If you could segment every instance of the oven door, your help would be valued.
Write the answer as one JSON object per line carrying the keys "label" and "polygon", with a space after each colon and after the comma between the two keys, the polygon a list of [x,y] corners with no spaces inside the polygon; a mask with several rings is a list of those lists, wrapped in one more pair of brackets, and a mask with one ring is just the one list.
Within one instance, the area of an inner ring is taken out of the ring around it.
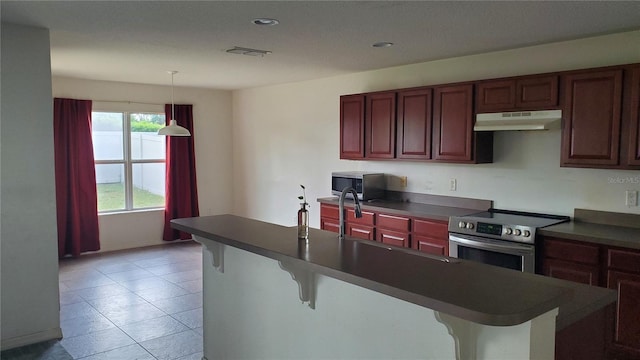
{"label": "oven door", "polygon": [[483,263],[530,273],[535,273],[535,246],[530,244],[513,243],[508,241],[491,239],[482,237],[457,234],[449,233],[449,256],[451,257],[475,261]]}

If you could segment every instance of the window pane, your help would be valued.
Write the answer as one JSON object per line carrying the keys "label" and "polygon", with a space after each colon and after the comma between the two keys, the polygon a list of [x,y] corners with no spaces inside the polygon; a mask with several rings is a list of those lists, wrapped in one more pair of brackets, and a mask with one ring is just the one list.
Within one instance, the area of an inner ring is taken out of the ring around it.
{"label": "window pane", "polygon": [[125,209],[125,189],[124,164],[96,164],[96,176],[98,199],[98,211],[104,211],[121,210]]}
{"label": "window pane", "polygon": [[92,137],[94,152],[94,158],[97,160],[123,160],[123,113],[101,112],[92,112]]}
{"label": "window pane", "polygon": [[134,113],[130,114],[131,128],[131,158],[135,160],[165,159],[165,146],[166,136],[157,135],[157,131],[165,125],[165,118],[164,114]]}
{"label": "window pane", "polygon": [[165,193],[165,163],[147,163],[141,164],[133,164],[133,208],[164,207],[165,201],[164,195]]}

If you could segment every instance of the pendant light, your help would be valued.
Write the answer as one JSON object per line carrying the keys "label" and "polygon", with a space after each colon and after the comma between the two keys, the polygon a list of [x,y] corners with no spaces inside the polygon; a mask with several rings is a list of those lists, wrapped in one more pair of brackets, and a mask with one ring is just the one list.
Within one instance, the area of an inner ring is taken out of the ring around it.
{"label": "pendant light", "polygon": [[168,71],[171,75],[171,101],[172,105],[171,110],[171,118],[168,126],[163,127],[158,131],[158,135],[175,136],[192,136],[188,129],[177,125],[177,121],[175,120],[174,103],[174,75],[179,71]]}

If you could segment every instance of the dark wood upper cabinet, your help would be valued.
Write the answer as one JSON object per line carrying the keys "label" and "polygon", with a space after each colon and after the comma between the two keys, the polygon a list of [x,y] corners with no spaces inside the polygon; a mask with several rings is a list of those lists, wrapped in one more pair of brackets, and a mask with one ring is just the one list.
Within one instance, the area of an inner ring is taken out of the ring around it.
{"label": "dark wood upper cabinet", "polygon": [[622,70],[611,70],[607,71],[591,71],[564,75],[563,80],[563,95],[564,99],[563,112],[562,147],[561,165],[611,166],[619,164],[621,111],[622,97]]}
{"label": "dark wood upper cabinet", "polygon": [[516,84],[515,80],[504,80],[502,81],[495,81],[483,82],[476,85],[476,91],[477,95],[476,100],[476,112],[480,113],[487,112],[506,111],[515,107],[516,95]]}
{"label": "dark wood upper cabinet", "polygon": [[476,113],[508,111],[533,110],[540,110],[558,107],[558,75],[550,75],[548,76],[531,76],[498,80],[485,81],[481,82],[476,85]]}
{"label": "dark wood upper cabinet", "polygon": [[397,144],[396,157],[403,159],[431,159],[432,117],[432,89],[427,88],[399,92],[397,100]]}
{"label": "dark wood upper cabinet", "polygon": [[440,87],[435,88],[434,95],[433,140],[433,158],[437,160],[454,161],[473,161],[473,155],[472,151],[473,133],[473,85],[469,84]]}
{"label": "dark wood upper cabinet", "polygon": [[517,109],[528,110],[539,110],[553,108],[558,106],[558,76],[552,75],[553,76],[535,77],[530,77],[516,80],[516,94],[515,105]]}
{"label": "dark wood upper cabinet", "polygon": [[640,166],[640,67],[635,67],[632,71],[631,82],[630,101],[629,140],[628,163],[630,165],[636,165]]}
{"label": "dark wood upper cabinet", "polygon": [[365,134],[365,95],[345,95],[340,97],[340,159],[360,159],[364,158],[365,152],[364,144]]}
{"label": "dark wood upper cabinet", "polygon": [[366,122],[365,129],[366,133],[365,144],[365,157],[373,159],[389,159],[395,157],[396,119],[396,92],[386,92],[366,95]]}

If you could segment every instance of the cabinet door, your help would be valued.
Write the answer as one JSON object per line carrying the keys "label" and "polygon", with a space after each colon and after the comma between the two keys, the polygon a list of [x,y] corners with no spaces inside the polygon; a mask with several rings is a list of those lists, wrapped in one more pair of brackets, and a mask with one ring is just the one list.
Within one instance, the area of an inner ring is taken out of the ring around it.
{"label": "cabinet door", "polygon": [[406,91],[398,93],[397,130],[397,148],[396,157],[407,159],[431,159],[431,153],[432,113],[432,89],[419,89],[417,90]]}
{"label": "cabinet door", "polygon": [[558,106],[558,76],[545,76],[543,77],[533,77],[521,79],[518,79],[516,83],[516,93],[515,104],[516,108],[524,110],[536,110],[552,108]]}
{"label": "cabinet door", "polygon": [[365,144],[365,158],[395,158],[395,141],[396,135],[395,131],[396,123],[395,119],[396,113],[396,108],[395,104],[396,92],[387,92],[389,93],[374,94],[366,96],[366,124],[365,129],[366,133]]}
{"label": "cabinet door", "polygon": [[588,265],[553,259],[544,259],[543,270],[544,275],[565,280],[572,281],[594,286],[599,286],[599,267],[594,265]]}
{"label": "cabinet door", "polygon": [[448,241],[440,238],[429,237],[420,235],[413,234],[411,238],[411,242],[412,248],[428,254],[443,256],[449,256],[449,246]]}
{"label": "cabinet door", "polygon": [[360,224],[347,223],[347,235],[356,238],[375,241],[375,234],[374,227]]}
{"label": "cabinet door", "polygon": [[508,111],[515,108],[516,96],[516,84],[515,80],[501,80],[499,81],[493,81],[483,82],[476,85],[476,91],[477,95],[476,100],[476,112],[481,113],[503,111]]}
{"label": "cabinet door", "polygon": [[590,165],[594,166],[603,165],[619,165],[619,146],[620,134],[622,70],[612,70],[610,71],[597,71],[566,75],[563,80],[564,98],[562,140],[562,166],[579,165]]}
{"label": "cabinet door", "polygon": [[434,125],[433,134],[433,158],[437,160],[454,161],[471,161],[473,156],[472,152],[473,130],[473,89],[472,85],[456,85],[458,86],[440,87],[435,89],[434,96],[434,114],[433,121]]}
{"label": "cabinet door", "polygon": [[629,127],[630,131],[630,135],[628,158],[629,165],[640,165],[640,67],[636,67],[633,71],[631,89],[631,101],[630,122]]}
{"label": "cabinet door", "polygon": [[614,344],[623,346],[627,351],[636,356],[640,356],[640,275],[626,273],[614,271],[608,271],[608,288],[617,290],[618,296],[614,341]]}
{"label": "cabinet door", "polygon": [[409,233],[407,233],[385,229],[378,228],[376,229],[377,235],[377,240],[382,243],[396,246],[401,247],[409,247],[410,243],[409,242]]}
{"label": "cabinet door", "polygon": [[365,128],[365,99],[364,95],[346,95],[340,97],[340,159],[363,159],[365,154],[364,148]]}

